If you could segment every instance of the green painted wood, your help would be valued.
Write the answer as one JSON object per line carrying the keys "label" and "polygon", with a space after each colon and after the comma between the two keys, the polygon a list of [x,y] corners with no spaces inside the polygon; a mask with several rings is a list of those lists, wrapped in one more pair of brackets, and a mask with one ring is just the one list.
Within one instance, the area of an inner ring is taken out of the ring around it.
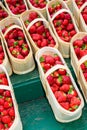
{"label": "green painted wood", "polygon": [[19,104],[19,109],[23,125],[23,130],[74,130],[72,129],[77,130],[87,130],[87,105],[85,105],[85,108],[84,106],[82,117],[81,115],[80,119],[77,120],[70,123],[60,123],[57,121],[56,120],[53,113],[51,108],[46,98],[41,98],[41,99],[30,101],[32,102],[26,102],[22,104]]}
{"label": "green painted wood", "polygon": [[14,74],[10,77],[14,90],[17,101],[18,102],[24,102],[30,100],[36,99],[40,97],[44,96],[44,92],[42,86],[39,76],[37,68],[36,68],[31,72],[26,74],[20,75]]}

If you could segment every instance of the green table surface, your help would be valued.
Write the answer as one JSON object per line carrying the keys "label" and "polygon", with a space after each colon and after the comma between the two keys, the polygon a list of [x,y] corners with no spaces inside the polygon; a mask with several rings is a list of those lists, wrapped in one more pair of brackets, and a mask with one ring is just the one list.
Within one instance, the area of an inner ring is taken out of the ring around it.
{"label": "green table surface", "polygon": [[84,109],[83,107],[83,112],[81,118],[77,120],[69,123],[60,123],[57,121],[56,120],[53,113],[51,108],[46,98],[39,98],[41,99],[34,100],[20,104],[19,105],[19,109],[21,118],[23,125],[23,130],[87,130],[87,105],[85,105]]}
{"label": "green table surface", "polygon": [[[87,130],[87,105],[85,104],[81,118],[77,120],[70,123],[59,123],[55,118],[51,108],[45,96],[45,94],[39,78],[39,76],[37,68],[32,72],[24,75],[19,75],[13,74],[11,77],[11,79],[15,92],[19,107],[19,110],[21,118],[23,125],[23,130],[74,130]],[[70,63],[70,59],[65,59],[66,62],[76,82],[77,84],[77,81],[74,72]]]}

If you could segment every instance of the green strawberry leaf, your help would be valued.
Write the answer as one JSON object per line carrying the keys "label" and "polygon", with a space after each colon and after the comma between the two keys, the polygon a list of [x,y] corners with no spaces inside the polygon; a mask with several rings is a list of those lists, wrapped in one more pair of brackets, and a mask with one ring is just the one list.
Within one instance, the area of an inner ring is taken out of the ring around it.
{"label": "green strawberry leaf", "polygon": [[86,48],[86,44],[83,44],[82,46],[82,50],[85,50]]}
{"label": "green strawberry leaf", "polygon": [[4,97],[0,95],[0,98],[2,98]]}
{"label": "green strawberry leaf", "polygon": [[59,55],[55,53],[54,56],[55,57]]}
{"label": "green strawberry leaf", "polygon": [[72,94],[73,88],[72,84],[71,86],[70,84],[70,90],[69,88],[68,94]]}
{"label": "green strawberry leaf", "polygon": [[14,44],[14,46],[18,45],[18,41],[15,41]]}
{"label": "green strawberry leaf", "polygon": [[29,24],[29,20],[26,20],[25,23],[28,24]]}
{"label": "green strawberry leaf", "polygon": [[40,57],[40,62],[44,62],[45,61],[44,57]]}
{"label": "green strawberry leaf", "polygon": [[56,7],[55,6],[55,4],[52,4],[52,8]]}
{"label": "green strawberry leaf", "polygon": [[72,108],[76,109],[80,106],[76,105]]}
{"label": "green strawberry leaf", "polygon": [[60,23],[62,22],[58,21],[57,20],[56,25],[60,26],[62,24]]}
{"label": "green strawberry leaf", "polygon": [[8,128],[8,124],[3,125],[6,127],[4,128]]}
{"label": "green strawberry leaf", "polygon": [[84,63],[87,68],[87,61]]}
{"label": "green strawberry leaf", "polygon": [[59,82],[62,83],[62,76],[59,76],[58,79]]}

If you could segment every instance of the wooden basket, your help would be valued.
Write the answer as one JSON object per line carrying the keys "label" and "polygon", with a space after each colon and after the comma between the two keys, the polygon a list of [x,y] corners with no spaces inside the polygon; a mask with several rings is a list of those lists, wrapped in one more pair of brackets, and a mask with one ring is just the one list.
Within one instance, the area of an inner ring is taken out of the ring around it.
{"label": "wooden basket", "polygon": [[4,65],[4,67],[5,67],[7,71],[9,76],[12,74],[12,68],[10,63],[5,49],[3,40],[1,36],[0,37],[0,38],[2,45],[4,53],[4,59],[2,65]]}
{"label": "wooden basket", "polygon": [[[37,10],[43,14],[45,18],[47,18],[46,9],[46,7],[42,8],[42,9],[34,7],[29,0],[27,0],[28,5],[30,9],[34,9],[36,11]],[[50,0],[45,0],[48,2]]]}
{"label": "wooden basket", "polygon": [[28,18],[30,13],[32,12],[36,12],[39,16],[39,17],[44,19],[44,16],[38,11],[33,9],[29,9],[31,10],[28,10],[21,14],[20,17],[22,24],[26,32],[26,27],[24,23],[26,19],[27,21]]}
{"label": "wooden basket", "polygon": [[[6,13],[7,11],[7,13],[9,17],[9,12],[8,11],[4,6],[2,3],[3,2],[0,2],[0,6]],[[4,19],[4,18],[3,17],[3,19]],[[1,20],[0,19],[0,21],[1,21]]]}
{"label": "wooden basket", "polygon": [[55,41],[56,45],[53,47],[58,48],[58,43],[54,34],[52,31],[52,30],[49,24],[46,20],[41,18],[36,18],[38,19],[33,20],[28,26],[26,30],[27,30],[27,34],[29,39],[32,46],[32,48],[35,54],[40,48],[37,47],[37,46],[31,37],[29,32],[28,31],[33,24],[39,21],[42,21],[47,28],[49,29],[50,33]]}
{"label": "wooden basket", "polygon": [[[48,2],[46,7],[47,17],[50,24],[52,27],[52,22],[49,12],[48,8],[54,4],[56,4],[56,2],[60,2],[59,3],[63,5],[61,6],[65,9],[68,9],[68,7],[65,3],[64,1],[58,0],[54,1],[56,0],[50,0],[52,1]],[[54,14],[55,14],[55,13],[54,12]]]}
{"label": "wooden basket", "polygon": [[72,38],[70,46],[70,52],[71,56],[70,54],[71,58],[71,64],[77,77],[78,77],[79,73],[78,67],[79,63],[79,61],[74,51],[73,44],[73,42],[77,39],[82,39],[85,35],[86,37],[87,33],[85,32],[80,32],[78,33]]}
{"label": "wooden basket", "polygon": [[86,6],[87,6],[87,2],[85,2],[80,9],[79,22],[79,26],[81,30],[81,31],[86,32],[87,32],[87,26],[85,22],[81,13]]}
{"label": "wooden basket", "polygon": [[[17,14],[13,14],[8,5],[6,1],[7,0],[4,0],[6,8],[7,8],[10,14],[11,15],[15,16],[20,17],[20,14],[16,15]],[[26,0],[23,0],[25,4],[26,8],[27,11],[28,9],[27,5]]]}
{"label": "wooden basket", "polygon": [[3,34],[2,30],[7,26],[12,25],[12,24],[17,25],[21,27],[22,27],[22,24],[19,18],[12,16],[10,16],[4,19],[0,22],[0,28],[2,36],[3,38]]}
{"label": "wooden basket", "polygon": [[66,0],[65,2],[71,11],[73,11],[73,9],[72,0]]}
{"label": "wooden basket", "polygon": [[18,108],[18,107],[15,97],[14,93],[10,88],[10,86],[8,86],[0,85],[0,89],[6,90],[10,91],[12,99],[15,112],[15,117],[14,121],[12,125],[9,129],[10,130],[22,130],[23,128],[22,129],[22,124],[19,113]]}
{"label": "wooden basket", "polygon": [[[11,30],[15,28],[20,28],[18,29],[24,30],[20,27],[16,25],[12,25],[14,26],[9,27],[6,31],[3,37],[4,37],[4,39],[7,51],[11,62],[14,73],[19,74],[24,74],[29,72],[33,70],[35,67],[34,61],[31,48],[28,40],[26,36],[26,34],[25,37],[26,41],[29,47],[30,51],[28,55],[28,57],[27,55],[25,59],[18,59],[11,55],[10,51],[9,51],[7,43],[5,39],[6,34]],[[26,33],[23,31],[24,34]]]}
{"label": "wooden basket", "polygon": [[66,64],[61,54],[56,48],[48,47],[43,47],[42,49],[38,50],[35,56],[35,57],[38,67],[40,78],[44,88],[44,89],[46,93],[46,84],[44,76],[45,74],[41,66],[40,61],[40,57],[45,54],[53,56],[51,55],[56,54],[60,57],[60,58],[63,64],[66,66]]}
{"label": "wooden basket", "polygon": [[87,61],[87,55],[83,56],[79,61],[79,73],[78,82],[80,85],[80,87],[83,93],[84,97],[87,103],[87,81],[85,79],[81,68],[80,65],[86,61]]}
{"label": "wooden basket", "polygon": [[62,54],[64,58],[69,58],[70,54],[70,48],[71,40],[70,42],[66,42],[61,39],[58,35],[55,29],[53,24],[53,20],[54,20],[56,16],[63,12],[66,12],[70,14],[71,18],[75,28],[76,32],[80,32],[79,31],[77,27],[74,19],[72,14],[69,10],[65,9],[62,9],[60,10],[54,14],[51,20],[52,22],[52,27],[55,34],[59,43],[59,49]]}
{"label": "wooden basket", "polygon": [[76,21],[77,21],[78,25],[80,21],[79,20],[80,11],[82,7],[81,5],[80,10],[78,7],[75,1],[76,0],[72,0],[73,11],[72,9],[72,11]]}
{"label": "wooden basket", "polygon": [[[64,123],[73,121],[79,119],[82,113],[82,109],[84,106],[84,101],[81,94],[80,93],[80,92],[75,83],[75,81],[74,81],[72,76],[69,70],[66,66],[62,65],[55,65],[54,67],[49,70],[48,71],[45,75],[45,80],[46,78],[45,82],[46,80],[46,93],[47,91],[46,95],[50,105],[51,105],[53,112],[57,121],[62,122]],[[74,112],[68,111],[61,107],[57,100],[56,99],[53,93],[47,80],[47,77],[55,71],[58,69],[65,69],[69,75],[72,83],[74,87],[77,92],[79,97],[80,97],[81,101],[81,103],[79,107]]]}

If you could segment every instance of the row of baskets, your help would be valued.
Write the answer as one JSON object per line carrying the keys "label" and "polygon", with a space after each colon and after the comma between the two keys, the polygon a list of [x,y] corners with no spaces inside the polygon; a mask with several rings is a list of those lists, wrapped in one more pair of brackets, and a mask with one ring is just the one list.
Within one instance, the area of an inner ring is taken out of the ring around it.
{"label": "row of baskets", "polygon": [[[37,1],[32,0],[28,1],[30,0],[26,0],[16,1],[18,2],[9,0],[5,0],[3,1],[7,9],[5,9],[2,4],[1,2],[0,6],[3,8],[4,8],[4,10],[9,13],[7,14],[10,15],[8,14],[19,17],[20,15],[21,14],[25,11],[29,9],[32,9],[40,11],[45,17],[47,17],[46,10],[46,5],[53,0],[49,0]],[[71,9],[72,6],[72,1],[70,0],[63,0]]]}
{"label": "row of baskets", "polygon": [[22,124],[19,113],[18,107],[14,93],[13,87],[10,80],[9,76],[5,68],[1,65],[0,66],[0,129],[2,130],[3,128],[3,130],[7,129],[11,130],[15,130],[19,129],[22,130]]}
{"label": "row of baskets", "polygon": [[[37,62],[40,75],[40,78],[47,96],[47,97],[55,115],[56,119],[61,122],[67,122],[72,121],[77,119],[81,116],[83,105],[84,107],[84,102],[82,97],[76,85],[66,64],[63,58],[64,57],[65,58],[71,57],[71,62],[76,74],[79,83],[83,93],[86,100],[87,101],[87,66],[87,55],[86,57],[87,51],[87,34],[86,32],[79,32],[78,26],[79,28],[80,26],[80,30],[83,31],[81,25],[84,25],[84,24],[79,25],[80,22],[75,20],[70,10],[64,1],[60,0],[53,0],[49,2],[48,2],[44,10],[42,9],[39,10],[34,8],[30,10],[25,11],[18,17],[14,17],[14,14],[12,17],[12,14],[0,22],[0,27],[2,46],[6,45],[5,46],[3,50],[7,49],[6,50],[5,53],[7,52],[10,62],[9,62],[7,57],[5,63],[3,62],[4,66],[7,67],[7,72],[8,70],[9,75],[11,75],[13,69],[13,72],[19,74],[23,74],[32,71],[35,67],[34,59],[33,56],[33,52],[34,54]],[[74,2],[70,1],[70,8],[73,7],[72,13],[74,11],[74,7],[72,3]],[[61,55],[57,49],[59,49],[63,56],[63,57]],[[83,26],[84,30],[86,27],[84,26]],[[9,10],[7,6],[6,4],[7,9]],[[47,47],[44,46],[49,46]]]}

